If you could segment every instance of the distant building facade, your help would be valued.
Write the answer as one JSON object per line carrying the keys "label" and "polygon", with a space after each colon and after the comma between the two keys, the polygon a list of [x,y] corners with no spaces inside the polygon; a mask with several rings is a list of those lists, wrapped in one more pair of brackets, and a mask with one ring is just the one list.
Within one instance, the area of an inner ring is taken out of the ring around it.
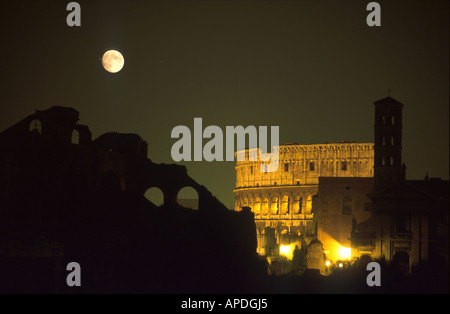
{"label": "distant building facade", "polygon": [[[240,211],[242,207],[251,207],[254,214],[257,232],[258,254],[270,256],[276,255],[287,246],[292,250],[296,245],[301,246],[300,236],[313,236],[315,227],[313,221],[313,198],[318,192],[320,177],[335,177],[368,178],[373,177],[374,154],[373,143],[354,143],[342,142],[342,143],[307,145],[287,145],[279,146],[279,166],[276,172],[267,172],[261,171],[261,165],[265,164],[260,160],[250,162],[248,157],[245,161],[237,161],[236,170],[235,210]],[[246,150],[247,155],[256,153],[257,149]]]}
{"label": "distant building facade", "polygon": [[371,259],[383,258],[394,263],[406,273],[411,272],[412,268],[423,262],[443,258],[448,266],[448,231],[438,226],[443,225],[448,225],[448,201],[449,187],[448,180],[443,180],[426,176],[425,180],[406,180],[406,167],[402,161],[402,116],[403,104],[391,97],[387,97],[375,102],[375,113],[374,136],[375,140],[374,189],[368,196],[372,201],[372,214],[370,218],[353,226],[351,238],[352,246],[352,257],[358,257],[365,256]]}
{"label": "distant building facade", "polygon": [[314,207],[315,212],[314,219],[317,230],[316,237],[324,246],[324,253],[330,261],[336,262],[342,260],[351,260],[351,242],[350,237],[353,225],[364,221],[370,218],[372,214],[371,211],[372,201],[366,196],[374,190],[374,178],[355,178],[343,177],[339,178],[331,177],[319,177],[319,184],[318,193]]}
{"label": "distant building facade", "polygon": [[369,260],[383,259],[394,264],[407,273],[422,262],[438,259],[448,265],[448,241],[449,181],[427,177],[423,180],[406,180],[406,167],[402,160],[402,116],[403,104],[389,96],[375,102],[374,143],[347,143],[304,145],[293,144],[276,147],[279,151],[279,166],[276,172],[266,172],[259,170],[264,163],[259,160],[251,162],[248,157],[258,154],[257,149],[246,149],[246,161],[236,161],[235,211],[249,206],[254,214],[257,234],[257,252],[268,257],[282,255],[288,250],[291,254],[294,247],[318,241],[314,247],[316,256],[321,256],[320,249],[326,259],[326,267],[312,266],[323,274],[328,273],[327,267],[338,266],[357,259]]}
{"label": "distant building facade", "polygon": [[324,252],[331,263],[337,263],[363,258],[368,261],[382,258],[397,265],[407,273],[420,263],[440,256],[448,261],[448,240],[448,204],[448,181],[428,177],[424,180],[406,180],[406,167],[402,162],[402,104],[390,96],[375,102],[374,147],[374,178],[350,178],[320,177],[317,197],[313,207],[317,229],[317,239],[324,245]]}

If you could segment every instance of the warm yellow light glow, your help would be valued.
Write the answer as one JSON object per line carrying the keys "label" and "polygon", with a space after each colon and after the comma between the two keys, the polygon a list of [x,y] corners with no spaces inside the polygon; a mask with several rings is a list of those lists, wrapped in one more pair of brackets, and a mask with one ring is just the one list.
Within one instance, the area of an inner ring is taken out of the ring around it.
{"label": "warm yellow light glow", "polygon": [[322,230],[320,234],[320,240],[323,244],[324,252],[326,255],[326,259],[330,260],[332,264],[333,263],[340,260],[351,260],[351,254],[350,243],[349,241],[341,242],[338,241],[332,236],[328,233]]}
{"label": "warm yellow light glow", "polygon": [[341,247],[339,251],[340,259],[351,259],[351,248]]}
{"label": "warm yellow light glow", "polygon": [[326,267],[330,266],[331,263],[328,259],[325,263],[325,266],[328,266]]}
{"label": "warm yellow light glow", "polygon": [[343,263],[339,263],[338,266],[340,268],[344,267],[343,266]]}
{"label": "warm yellow light glow", "polygon": [[295,248],[295,245],[293,244],[289,244],[291,245],[280,245],[280,255],[282,255],[286,257],[291,260],[293,257],[293,252]]}

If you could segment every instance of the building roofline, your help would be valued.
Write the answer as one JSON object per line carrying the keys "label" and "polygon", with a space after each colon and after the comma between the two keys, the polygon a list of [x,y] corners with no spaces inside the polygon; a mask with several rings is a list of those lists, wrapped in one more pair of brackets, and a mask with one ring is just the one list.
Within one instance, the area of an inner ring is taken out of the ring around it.
{"label": "building roofline", "polygon": [[[362,146],[370,146],[374,147],[375,144],[372,141],[371,143],[365,142],[340,142],[336,143],[332,143],[312,144],[287,144],[275,146],[274,147],[279,149],[277,150],[292,149],[312,148],[315,147],[337,147],[342,146],[340,147]],[[246,148],[246,149],[235,152],[235,153],[245,151],[245,152],[258,150],[260,148],[256,147],[258,148]]]}

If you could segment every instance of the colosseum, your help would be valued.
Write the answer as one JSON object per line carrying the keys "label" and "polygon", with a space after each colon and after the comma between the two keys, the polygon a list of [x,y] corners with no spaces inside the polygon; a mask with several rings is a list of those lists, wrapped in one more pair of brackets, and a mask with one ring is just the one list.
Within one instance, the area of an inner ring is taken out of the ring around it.
{"label": "colosseum", "polygon": [[[247,158],[243,161],[237,161],[236,168],[235,211],[240,211],[244,207],[250,207],[254,214],[257,232],[258,254],[269,256],[291,252],[296,245],[301,246],[301,235],[308,236],[314,234],[313,213],[312,208],[313,196],[317,194],[319,177],[373,177],[374,155],[374,143],[339,142],[341,143],[305,145],[289,144],[276,147],[279,151],[279,166],[276,172],[261,172],[261,166],[264,162],[260,160],[252,161]],[[247,157],[258,153],[257,148],[245,150]]]}

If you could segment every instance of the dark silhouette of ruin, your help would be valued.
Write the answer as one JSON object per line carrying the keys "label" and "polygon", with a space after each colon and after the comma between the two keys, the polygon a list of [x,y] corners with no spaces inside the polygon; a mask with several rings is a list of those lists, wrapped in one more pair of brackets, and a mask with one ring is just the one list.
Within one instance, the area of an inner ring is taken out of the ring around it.
{"label": "dark silhouette of ruin", "polygon": [[[20,292],[71,293],[172,293],[243,292],[251,290],[259,269],[256,252],[256,241],[253,215],[250,211],[236,212],[229,210],[204,187],[188,176],[186,168],[178,165],[153,163],[147,156],[147,143],[137,134],[106,133],[93,141],[88,126],[77,124],[79,113],[71,108],[53,107],[44,111],[38,111],[0,133],[0,279],[0,291],[8,293]],[[181,207],[176,200],[179,189],[189,186],[198,192],[198,210]],[[70,272],[65,268],[72,261],[81,265],[81,287],[67,287],[65,278]],[[164,193],[164,203],[157,207],[143,196],[150,187],[157,187]]]}
{"label": "dark silhouette of ruin", "polygon": [[[308,266],[312,260],[324,267],[323,247],[321,241],[313,240],[308,247],[303,238],[301,247],[295,249],[291,274],[282,274],[280,266],[279,275],[268,275],[266,261],[256,254],[256,228],[251,208],[243,207],[241,211],[230,211],[204,187],[191,178],[184,166],[172,164],[156,164],[147,157],[147,144],[138,134],[105,133],[93,141],[88,126],[78,125],[79,113],[71,108],[53,107],[44,111],[38,111],[0,133],[0,293],[303,293],[448,292],[447,271],[435,263],[420,263],[409,276],[405,276],[385,260],[378,260],[382,266],[382,287],[374,289],[367,286],[366,282],[368,258],[364,255],[350,267],[334,271],[330,276],[322,276],[317,268]],[[440,195],[436,225],[429,225],[433,232],[444,237],[440,239],[435,237],[439,243],[448,243],[448,181],[442,182],[427,178],[419,181],[407,180],[408,184]],[[190,203],[177,201],[178,192],[186,187],[192,187],[198,195],[198,211],[182,205]],[[67,264],[77,262],[81,267],[81,287],[70,287],[66,284]],[[353,220],[351,237],[352,243],[360,246],[369,229]],[[162,205],[157,206],[144,196],[150,188],[159,188],[163,195]],[[437,252],[448,266],[448,250],[443,246],[435,246],[443,252]],[[403,166],[398,166],[398,176],[403,178]],[[383,179],[392,177],[388,173]]]}

